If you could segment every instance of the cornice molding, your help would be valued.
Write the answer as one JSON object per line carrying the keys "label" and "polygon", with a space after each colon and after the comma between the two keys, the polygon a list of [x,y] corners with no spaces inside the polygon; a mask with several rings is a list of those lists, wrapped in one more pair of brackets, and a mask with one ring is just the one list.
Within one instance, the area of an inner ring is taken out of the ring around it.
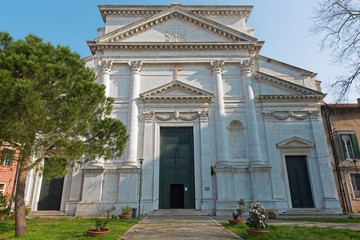
{"label": "cornice molding", "polygon": [[89,48],[94,55],[97,51],[112,50],[142,50],[140,51],[149,50],[170,50],[174,51],[195,50],[207,50],[230,49],[228,50],[242,49],[259,52],[265,42],[248,43],[246,42],[240,43],[214,43],[206,42],[202,43],[196,42],[197,43],[187,42],[163,42],[155,43],[133,42],[124,42],[108,43],[106,42],[102,43],[98,43],[93,41],[88,41]]}
{"label": "cornice molding", "polygon": [[[254,73],[254,76],[258,78],[259,80],[263,80],[283,86],[289,89],[295,90],[297,92],[308,95],[312,95],[322,97],[320,98],[321,100],[324,96],[324,94],[318,91],[302,86],[296,84],[279,78],[272,76],[258,71]],[[290,95],[293,96],[298,96],[296,95]],[[286,95],[281,95],[284,96],[288,96]]]}
{"label": "cornice molding", "polygon": [[173,6],[173,7],[146,18],[130,24],[124,27],[115,30],[94,40],[97,42],[115,42],[120,41],[140,32],[145,31],[154,26],[175,18],[181,19],[202,28],[227,38],[232,41],[239,42],[243,41],[256,42],[257,40],[256,38],[249,35],[226,26],[222,24],[212,20],[193,13],[182,8],[177,6]]}
{"label": "cornice molding", "polygon": [[[146,6],[132,5],[134,6],[126,5],[100,5],[99,10],[105,23],[108,16],[122,16],[144,17],[151,16],[167,9],[171,8],[171,6]],[[241,16],[245,17],[246,23],[252,11],[253,6],[180,6],[182,8],[195,14],[206,16]]]}
{"label": "cornice molding", "polygon": [[[161,101],[188,100],[195,101],[193,100],[200,101],[204,101],[209,102],[213,99],[213,94],[203,90],[184,83],[179,81],[174,81],[151,90],[140,94],[140,99],[147,102],[161,100]],[[185,95],[181,96],[177,95],[158,95],[160,94],[168,91],[172,89],[176,89],[179,88],[185,90],[185,91],[190,93],[192,95]]]}
{"label": "cornice molding", "polygon": [[261,100],[265,100],[269,101],[276,100],[276,101],[281,100],[298,99],[302,99],[317,100],[322,100],[324,96],[322,95],[260,95],[256,97],[258,98],[256,99]]}

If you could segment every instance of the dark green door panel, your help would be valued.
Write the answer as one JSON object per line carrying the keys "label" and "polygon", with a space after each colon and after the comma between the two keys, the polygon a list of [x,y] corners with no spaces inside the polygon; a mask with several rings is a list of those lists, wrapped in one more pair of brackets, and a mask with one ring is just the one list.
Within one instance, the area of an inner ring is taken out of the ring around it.
{"label": "dark green door panel", "polygon": [[286,162],[290,191],[292,203],[292,208],[314,208],[313,200],[307,167],[306,158],[305,156],[286,156]]}
{"label": "dark green door panel", "polygon": [[160,133],[161,138],[160,147],[160,175],[159,198],[159,209],[178,208],[195,208],[195,204],[194,174],[193,133],[193,128],[161,128]]}
{"label": "dark green door panel", "polygon": [[38,210],[60,210],[61,199],[62,195],[63,186],[64,178],[59,178],[61,179],[55,179],[49,180],[43,179],[42,182],[39,200],[38,205]]}

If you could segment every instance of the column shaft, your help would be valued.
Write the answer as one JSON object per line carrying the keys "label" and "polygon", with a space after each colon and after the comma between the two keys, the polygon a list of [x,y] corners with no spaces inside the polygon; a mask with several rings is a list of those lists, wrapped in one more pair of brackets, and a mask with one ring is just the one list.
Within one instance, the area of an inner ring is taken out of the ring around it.
{"label": "column shaft", "polygon": [[248,145],[250,165],[262,164],[260,146],[259,134],[256,113],[255,98],[252,86],[251,73],[251,69],[252,63],[248,61],[245,61],[240,64],[242,69],[241,70],[242,74],[241,74],[244,92],[246,99],[246,113],[247,127]]}
{"label": "column shaft", "polygon": [[211,62],[213,68],[212,70],[213,86],[213,90],[215,94],[216,101],[215,116],[215,122],[216,154],[217,158],[216,165],[227,165],[228,158],[227,137],[226,127],[225,114],[224,96],[222,76],[222,66],[224,65],[224,61],[217,61],[219,60]]}
{"label": "column shaft", "polygon": [[123,165],[125,167],[137,167],[138,140],[138,103],[140,87],[140,74],[142,65],[142,61],[135,61],[129,62],[130,68],[130,82],[131,80],[130,86],[129,109],[128,122],[127,126],[129,136],[128,149],[128,154],[126,159]]}

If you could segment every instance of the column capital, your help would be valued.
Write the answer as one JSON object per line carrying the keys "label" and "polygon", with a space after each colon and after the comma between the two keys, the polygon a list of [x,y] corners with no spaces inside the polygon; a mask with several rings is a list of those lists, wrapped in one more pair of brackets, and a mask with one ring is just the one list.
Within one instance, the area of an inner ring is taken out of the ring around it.
{"label": "column capital", "polygon": [[143,64],[141,60],[137,60],[139,61],[129,61],[128,63],[130,67],[130,71],[133,73],[140,73],[142,70],[142,66]]}
{"label": "column capital", "polygon": [[248,60],[241,60],[240,62],[241,72],[246,73],[251,73],[251,69],[254,63],[254,61],[250,59],[246,59]]}
{"label": "column capital", "polygon": [[112,68],[113,64],[113,61],[111,60],[100,60],[99,59],[98,64],[101,68],[102,73],[112,74],[111,73]]}
{"label": "column capital", "polygon": [[213,60],[215,61],[211,61],[210,63],[212,67],[212,72],[215,73],[222,73],[222,68],[224,64],[224,60]]}

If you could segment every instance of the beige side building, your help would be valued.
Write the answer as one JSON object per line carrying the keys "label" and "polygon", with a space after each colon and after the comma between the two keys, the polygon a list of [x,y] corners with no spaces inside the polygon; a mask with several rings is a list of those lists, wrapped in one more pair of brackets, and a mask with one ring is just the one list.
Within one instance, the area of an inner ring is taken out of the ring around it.
{"label": "beige side building", "polygon": [[360,214],[360,153],[359,149],[360,133],[360,99],[358,99],[358,103],[352,104],[325,104],[322,108],[325,130],[328,137],[329,148],[333,156],[332,163],[340,204],[344,212]]}

